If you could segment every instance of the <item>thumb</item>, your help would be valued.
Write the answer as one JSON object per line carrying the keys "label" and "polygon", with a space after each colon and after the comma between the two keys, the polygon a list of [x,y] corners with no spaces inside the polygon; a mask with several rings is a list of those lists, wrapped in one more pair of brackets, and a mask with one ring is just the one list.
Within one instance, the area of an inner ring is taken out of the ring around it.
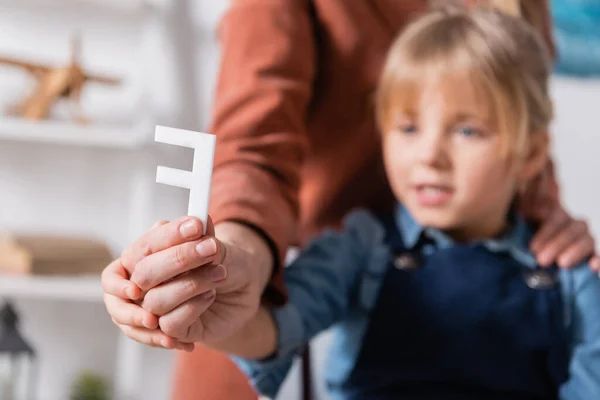
{"label": "thumb", "polygon": [[221,291],[228,292],[226,291],[238,290],[240,287],[247,286],[249,282],[247,263],[251,262],[251,255],[245,250],[234,243],[227,240],[221,240],[213,236],[212,239],[216,241],[217,245],[217,253],[214,259],[213,263],[222,265],[227,270],[227,278],[225,282],[219,286]]}
{"label": "thumb", "polygon": [[217,238],[214,225],[211,217],[208,214],[207,218],[206,235],[204,236],[210,237],[214,240],[217,246],[217,254],[213,262],[213,263],[218,264],[223,264],[225,260],[225,256],[227,252],[226,243],[225,243]]}
{"label": "thumb", "polygon": [[206,235],[209,236],[215,236],[215,230],[214,225],[212,221],[212,218],[208,214],[207,220]]}

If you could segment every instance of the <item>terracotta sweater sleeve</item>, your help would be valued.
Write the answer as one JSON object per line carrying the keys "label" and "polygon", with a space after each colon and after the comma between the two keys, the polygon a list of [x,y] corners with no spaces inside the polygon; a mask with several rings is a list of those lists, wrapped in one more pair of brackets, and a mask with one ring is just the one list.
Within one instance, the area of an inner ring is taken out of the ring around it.
{"label": "terracotta sweater sleeve", "polygon": [[217,138],[213,179],[211,189],[210,212],[214,222],[237,221],[248,225],[262,234],[272,247],[276,261],[273,278],[265,293],[266,299],[273,303],[283,303],[286,298],[281,276],[281,264],[296,230],[299,210],[298,199],[301,165],[307,146],[306,117],[315,71],[315,53],[312,25],[305,0],[284,1],[264,0],[234,0],[221,22],[219,33],[222,51],[222,57],[215,97],[213,120],[210,130]]}

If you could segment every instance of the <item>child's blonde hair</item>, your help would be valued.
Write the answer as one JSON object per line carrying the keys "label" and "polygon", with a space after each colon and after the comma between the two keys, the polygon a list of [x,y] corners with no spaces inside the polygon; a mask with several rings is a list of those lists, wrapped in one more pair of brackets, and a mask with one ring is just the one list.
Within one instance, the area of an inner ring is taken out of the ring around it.
{"label": "child's blonde hair", "polygon": [[529,133],[546,131],[552,119],[552,104],[548,89],[551,61],[547,47],[532,26],[521,18],[492,9],[479,8],[470,10],[455,7],[434,10],[412,22],[397,39],[391,48],[379,82],[376,99],[376,111],[379,128],[384,133],[393,127],[395,115],[400,112],[413,112],[422,85],[446,76],[466,76],[474,84],[473,88],[489,100],[498,131],[505,136],[505,149],[509,155],[524,155],[529,145]]}

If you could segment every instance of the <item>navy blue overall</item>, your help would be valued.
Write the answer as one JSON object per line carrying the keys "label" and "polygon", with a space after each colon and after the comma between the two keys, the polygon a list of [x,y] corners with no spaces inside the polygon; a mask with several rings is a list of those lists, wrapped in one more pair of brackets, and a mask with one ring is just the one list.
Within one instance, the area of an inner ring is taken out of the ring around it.
{"label": "navy blue overall", "polygon": [[372,311],[357,362],[344,388],[349,399],[378,400],[404,399],[408,400],[523,399],[556,399],[559,385],[568,378],[568,353],[562,303],[558,285],[545,289],[532,289],[524,282],[523,273],[526,268],[509,256],[491,252],[482,245],[459,245],[445,249],[438,249],[428,256],[422,256],[423,237],[410,253],[406,249],[392,217],[386,221],[388,241],[396,255],[402,255],[416,261],[413,268],[402,269],[391,263],[381,287],[376,306]]}

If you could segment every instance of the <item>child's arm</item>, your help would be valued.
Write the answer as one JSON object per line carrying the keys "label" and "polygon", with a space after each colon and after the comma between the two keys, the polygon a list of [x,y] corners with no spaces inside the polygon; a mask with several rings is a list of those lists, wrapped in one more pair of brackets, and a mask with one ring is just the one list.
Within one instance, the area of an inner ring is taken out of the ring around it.
{"label": "child's arm", "polygon": [[262,308],[255,318],[233,340],[218,345],[221,350],[231,353],[239,367],[250,377],[251,382],[259,393],[270,396],[276,394],[290,367],[295,356],[301,353],[308,342],[315,336],[343,318],[359,293],[360,284],[366,270],[384,273],[389,254],[383,243],[384,228],[366,212],[352,213],[346,220],[344,231],[326,233],[310,243],[291,266],[284,269],[284,279],[289,295],[288,303],[282,307],[269,310]]}
{"label": "child's arm", "polygon": [[560,387],[560,400],[577,400],[600,399],[600,280],[597,274],[590,270],[587,264],[572,270],[561,270],[562,283],[569,282],[575,296],[570,298],[565,297],[565,301],[572,301],[571,312],[571,329],[572,345],[571,360],[569,370],[569,379]]}

